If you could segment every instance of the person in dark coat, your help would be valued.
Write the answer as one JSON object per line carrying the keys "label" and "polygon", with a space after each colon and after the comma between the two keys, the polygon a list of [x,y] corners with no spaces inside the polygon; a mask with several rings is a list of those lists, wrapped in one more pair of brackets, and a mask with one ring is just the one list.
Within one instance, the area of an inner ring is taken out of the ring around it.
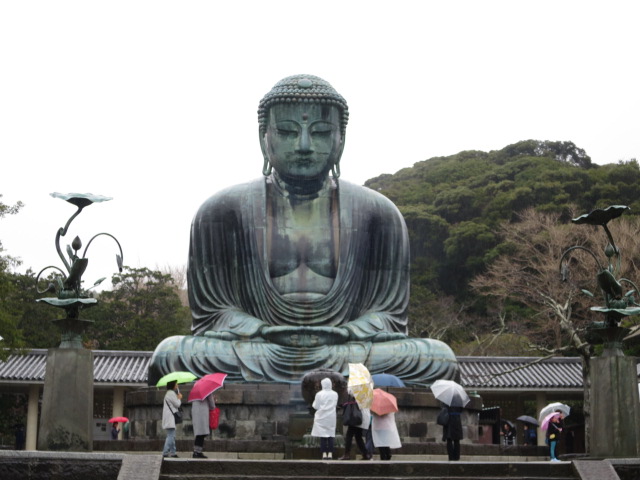
{"label": "person in dark coat", "polygon": [[[350,460],[350,455],[353,439],[355,438],[356,443],[362,455],[362,460],[369,460],[372,456],[367,449],[362,435],[366,435],[368,429],[371,424],[371,415],[369,409],[361,408],[363,409],[359,409],[362,415],[362,422],[359,426],[351,425],[347,425],[347,431],[344,438],[345,442],[345,447],[344,454],[339,460]],[[349,391],[348,401],[341,405],[344,410],[348,404],[357,404],[355,399]]]}
{"label": "person in dark coat", "polygon": [[528,445],[533,446],[537,445],[537,432],[535,426],[525,423],[524,426],[524,445]]}
{"label": "person in dark coat", "polygon": [[118,436],[120,432],[121,431],[117,428],[119,423],[115,422],[112,424],[111,435],[111,439],[114,440],[118,440]]}
{"label": "person in dark coat", "polygon": [[557,415],[553,417],[549,423],[546,435],[546,441],[549,446],[549,450],[550,458],[552,462],[556,462],[560,461],[557,457],[557,451],[556,451],[560,435],[562,431],[561,413],[557,411]]}
{"label": "person in dark coat", "polygon": [[458,461],[460,458],[460,441],[463,437],[461,417],[462,408],[445,406],[444,409],[446,409],[448,414],[446,422],[443,426],[443,441],[447,441],[447,450],[449,461]]}

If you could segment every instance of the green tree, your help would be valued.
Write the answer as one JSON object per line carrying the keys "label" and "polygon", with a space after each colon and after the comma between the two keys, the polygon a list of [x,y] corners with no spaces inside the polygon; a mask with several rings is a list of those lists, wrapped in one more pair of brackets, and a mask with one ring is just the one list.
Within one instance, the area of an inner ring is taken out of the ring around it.
{"label": "green tree", "polygon": [[[6,300],[18,319],[18,326],[24,339],[24,346],[28,348],[50,348],[57,347],[61,340],[61,333],[51,320],[64,317],[62,311],[36,300],[43,297],[36,292],[36,274],[29,268],[25,273],[16,272],[11,275],[11,280],[13,287],[12,295]],[[53,280],[50,276],[46,281]]]}
{"label": "green tree", "polygon": [[112,276],[113,290],[100,292],[98,305],[86,311],[85,317],[95,321],[85,335],[87,345],[92,348],[118,350],[153,350],[164,338],[174,335],[189,334],[190,318],[189,309],[183,305],[180,299],[179,290],[171,275],[145,268],[124,267],[123,272]]}
{"label": "green tree", "polygon": [[[12,281],[12,270],[21,264],[19,260],[5,253],[1,240],[0,241],[0,337],[3,337],[0,341],[0,359],[3,360],[7,358],[10,353],[24,346],[23,336],[18,326],[19,319],[19,315],[10,299],[15,292],[16,288]],[[2,196],[0,193],[0,220],[7,215],[12,215],[17,214],[23,205],[20,201],[13,205],[7,205],[1,201]]]}

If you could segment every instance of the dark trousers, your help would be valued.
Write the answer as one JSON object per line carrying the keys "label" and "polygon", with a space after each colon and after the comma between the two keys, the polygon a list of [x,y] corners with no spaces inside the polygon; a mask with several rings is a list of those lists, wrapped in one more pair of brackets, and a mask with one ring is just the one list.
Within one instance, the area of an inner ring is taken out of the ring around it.
{"label": "dark trousers", "polygon": [[204,444],[205,438],[208,435],[197,435],[195,436],[194,445],[194,452],[202,453]]}
{"label": "dark trousers", "polygon": [[460,459],[460,444],[459,440],[447,439],[447,449],[448,457],[450,461],[456,461]]}
{"label": "dark trousers", "polygon": [[353,437],[355,439],[356,443],[363,457],[366,457],[368,454],[363,438],[363,431],[360,427],[348,426],[347,431],[345,437],[345,455],[349,454],[351,450]]}
{"label": "dark trousers", "polygon": [[320,443],[321,453],[333,453],[334,445],[334,437],[321,437],[320,439]]}
{"label": "dark trousers", "polygon": [[391,452],[390,447],[378,447],[378,448],[380,455],[380,459],[383,460],[390,460],[391,458]]}

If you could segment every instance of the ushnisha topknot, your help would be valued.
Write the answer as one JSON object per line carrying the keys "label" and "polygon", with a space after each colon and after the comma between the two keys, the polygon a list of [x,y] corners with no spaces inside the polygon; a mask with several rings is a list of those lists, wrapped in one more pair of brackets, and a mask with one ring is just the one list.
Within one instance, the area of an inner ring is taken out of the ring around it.
{"label": "ushnisha topknot", "polygon": [[347,102],[328,82],[321,78],[316,76],[303,74],[299,74],[284,78],[275,84],[273,88],[263,97],[259,104],[258,113],[258,120],[261,135],[265,133],[268,113],[269,108],[275,104],[300,102],[324,105],[333,105],[339,108],[341,115],[341,134],[345,134],[349,115]]}

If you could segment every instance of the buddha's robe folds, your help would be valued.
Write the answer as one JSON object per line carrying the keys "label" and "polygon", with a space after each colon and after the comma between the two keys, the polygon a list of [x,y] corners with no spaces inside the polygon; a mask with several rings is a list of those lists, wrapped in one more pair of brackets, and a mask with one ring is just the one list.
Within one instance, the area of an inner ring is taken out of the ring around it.
{"label": "buddha's robe folds", "polygon": [[[193,317],[192,336],[170,336],[157,346],[150,364],[148,384],[152,385],[167,372],[188,370],[199,376],[216,371],[228,373],[227,381],[298,382],[306,372],[319,368],[329,368],[348,375],[348,363],[364,363],[372,373],[383,372],[394,374],[410,384],[430,384],[438,378],[459,379],[456,357],[449,347],[441,341],[406,337],[409,290],[409,249],[406,225],[395,205],[377,192],[343,181],[332,187],[332,193],[339,202],[339,252],[336,276],[328,293],[303,300],[279,294],[269,275],[267,179],[262,178],[249,183],[232,187],[210,197],[199,210],[192,224],[188,274],[190,303]],[[299,328],[299,346],[289,334],[286,341],[268,340],[261,334],[270,326]],[[343,336],[333,334],[341,330]]]}

